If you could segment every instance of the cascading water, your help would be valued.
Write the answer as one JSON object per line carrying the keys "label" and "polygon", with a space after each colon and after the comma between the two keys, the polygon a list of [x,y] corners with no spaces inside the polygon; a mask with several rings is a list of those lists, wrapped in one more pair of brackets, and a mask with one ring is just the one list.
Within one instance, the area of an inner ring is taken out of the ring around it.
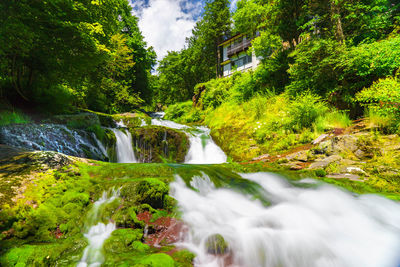
{"label": "cascading water", "polygon": [[116,147],[117,159],[118,163],[136,163],[137,161],[133,150],[131,133],[127,130],[123,131],[119,129],[113,129],[115,128],[111,129],[114,133],[116,138]]}
{"label": "cascading water", "polygon": [[114,201],[119,195],[119,190],[113,189],[110,195],[107,194],[107,192],[103,192],[102,197],[94,203],[92,208],[88,215],[86,229],[87,227],[86,233],[83,235],[88,239],[89,243],[85,249],[82,258],[76,267],[96,267],[100,266],[104,261],[104,257],[102,253],[102,249],[104,241],[109,238],[112,232],[116,229],[116,224],[110,221],[106,224],[100,221],[101,219],[101,208],[110,203]]}
{"label": "cascading water", "polygon": [[188,126],[176,123],[172,121],[159,119],[163,116],[157,113],[158,117],[151,120],[152,125],[161,126],[181,130],[186,130],[189,137],[190,145],[189,151],[185,158],[185,163],[192,164],[219,164],[227,162],[227,157],[220,147],[215,144],[210,135],[210,131],[207,127],[201,126],[192,128]]}
{"label": "cascading water", "polygon": [[107,151],[105,147],[101,142],[96,136],[93,132],[92,135],[92,136],[95,141],[96,141],[97,145],[100,149],[104,156],[108,158],[109,157]]}
{"label": "cascading water", "polygon": [[219,164],[227,162],[227,157],[220,147],[215,144],[210,135],[210,130],[205,127],[196,127],[196,131],[190,134],[189,140],[190,142],[190,147],[185,159],[185,163],[194,164]]}
{"label": "cascading water", "polygon": [[400,263],[400,204],[375,195],[366,195],[356,196],[329,185],[319,185],[307,180],[300,181],[298,187],[290,184],[282,178],[268,173],[244,174],[243,177],[259,184],[262,188],[259,193],[272,203],[268,206],[263,204],[252,196],[241,194],[225,188],[216,189],[207,176],[193,178],[191,185],[199,191],[188,188],[179,176],[171,186],[171,194],[177,200],[182,213],[182,218],[189,228],[184,241],[178,244],[192,251],[197,255],[194,264],[200,267],[206,266],[277,267],[398,267]]}
{"label": "cascading water", "polygon": [[89,157],[93,159],[104,160],[106,155],[99,144],[98,140],[89,132],[82,130],[73,130],[63,125],[53,124],[31,124],[17,125],[19,124],[0,127],[0,143],[12,146],[31,150],[54,151],[77,157]]}

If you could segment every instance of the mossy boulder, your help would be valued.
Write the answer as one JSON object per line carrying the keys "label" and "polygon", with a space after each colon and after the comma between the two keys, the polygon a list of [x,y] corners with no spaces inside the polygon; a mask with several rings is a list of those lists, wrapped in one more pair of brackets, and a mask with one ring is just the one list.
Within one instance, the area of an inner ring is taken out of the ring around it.
{"label": "mossy boulder", "polygon": [[139,162],[161,162],[165,160],[169,162],[183,162],[189,148],[189,141],[187,136],[184,132],[165,127],[157,126],[145,126],[147,127],[135,128],[131,128],[130,131],[132,136],[135,154]]}
{"label": "mossy boulder", "polygon": [[125,201],[138,205],[143,204],[147,204],[151,206],[151,207],[155,209],[159,208],[163,208],[164,204],[164,200],[169,190],[168,186],[163,182],[157,179],[148,178],[150,179],[144,179],[140,181],[130,183],[124,186],[121,190],[121,197],[123,197]]}
{"label": "mossy boulder", "polygon": [[143,236],[143,229],[133,229],[127,228],[129,229],[118,229],[113,232],[110,238],[105,241],[104,245],[104,249],[108,254],[119,253],[130,251],[136,251],[140,253],[147,252],[150,248],[148,245],[141,243]]}
{"label": "mossy boulder", "polygon": [[206,249],[209,254],[218,255],[223,255],[227,253],[228,253],[229,249],[228,243],[225,240],[222,235],[218,234],[215,234],[208,237],[205,243]]}

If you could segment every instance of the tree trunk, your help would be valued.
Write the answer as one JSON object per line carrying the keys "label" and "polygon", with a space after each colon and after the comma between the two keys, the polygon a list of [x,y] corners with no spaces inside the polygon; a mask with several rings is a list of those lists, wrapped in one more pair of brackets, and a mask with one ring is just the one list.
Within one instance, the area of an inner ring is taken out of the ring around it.
{"label": "tree trunk", "polygon": [[339,0],[331,0],[331,20],[334,27],[335,34],[336,40],[342,44],[344,43],[345,37],[343,31],[340,13],[340,8],[339,3],[336,2]]}

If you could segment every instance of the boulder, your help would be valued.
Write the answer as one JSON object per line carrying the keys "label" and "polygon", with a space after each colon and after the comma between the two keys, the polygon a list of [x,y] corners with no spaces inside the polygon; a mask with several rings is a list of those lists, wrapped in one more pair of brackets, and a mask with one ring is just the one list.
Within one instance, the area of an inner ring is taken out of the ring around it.
{"label": "boulder", "polygon": [[303,150],[292,154],[287,155],[286,158],[289,161],[296,161],[307,162],[308,158],[307,150]]}
{"label": "boulder", "polygon": [[207,253],[215,255],[223,255],[229,252],[229,248],[228,244],[225,240],[222,235],[218,234],[215,234],[208,237],[205,243]]}
{"label": "boulder", "polygon": [[361,177],[355,174],[346,173],[344,174],[330,174],[326,176],[327,178],[340,179],[348,179],[354,181],[363,181],[363,179],[359,178]]}
{"label": "boulder", "polygon": [[147,163],[154,162],[162,162],[165,160],[172,162],[183,162],[187,153],[190,144],[187,136],[184,132],[169,128],[160,126],[144,126],[146,127],[134,128],[130,128],[130,133],[131,131],[135,155],[139,162],[143,162]]}
{"label": "boulder", "polygon": [[328,165],[332,163],[341,161],[343,159],[341,156],[337,155],[332,155],[328,157],[323,159],[318,160],[314,162],[310,165],[308,169],[312,170],[319,169],[325,169]]}

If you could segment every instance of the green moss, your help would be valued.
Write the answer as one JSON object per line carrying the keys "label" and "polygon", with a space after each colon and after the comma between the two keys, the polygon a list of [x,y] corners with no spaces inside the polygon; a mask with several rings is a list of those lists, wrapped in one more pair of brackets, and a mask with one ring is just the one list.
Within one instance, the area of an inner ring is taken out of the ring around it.
{"label": "green moss", "polygon": [[160,162],[164,161],[173,162],[183,162],[189,147],[189,143],[187,135],[180,131],[169,128],[158,126],[145,126],[147,127],[135,128],[129,129],[131,130],[135,153],[140,162]]}
{"label": "green moss", "polygon": [[176,261],[176,266],[179,267],[189,267],[193,266],[193,261],[195,257],[195,254],[187,250],[181,250],[172,254],[173,259]]}
{"label": "green moss", "polygon": [[147,245],[140,242],[143,236],[143,232],[142,229],[116,229],[112,234],[110,238],[105,241],[104,245],[104,249],[108,255],[112,256],[111,255],[115,253],[123,253],[129,251],[133,253],[145,253],[151,248]]}
{"label": "green moss", "polygon": [[146,266],[157,267],[174,267],[174,261],[169,255],[162,253],[157,253],[159,254],[155,254],[151,255],[140,261],[140,264],[142,264]]}
{"label": "green moss", "polygon": [[80,240],[71,238],[70,240],[62,240],[52,244],[45,244],[25,245],[12,248],[4,254],[0,256],[0,265],[5,267],[12,266],[71,266],[76,265],[84,248],[87,244],[84,240]]}

